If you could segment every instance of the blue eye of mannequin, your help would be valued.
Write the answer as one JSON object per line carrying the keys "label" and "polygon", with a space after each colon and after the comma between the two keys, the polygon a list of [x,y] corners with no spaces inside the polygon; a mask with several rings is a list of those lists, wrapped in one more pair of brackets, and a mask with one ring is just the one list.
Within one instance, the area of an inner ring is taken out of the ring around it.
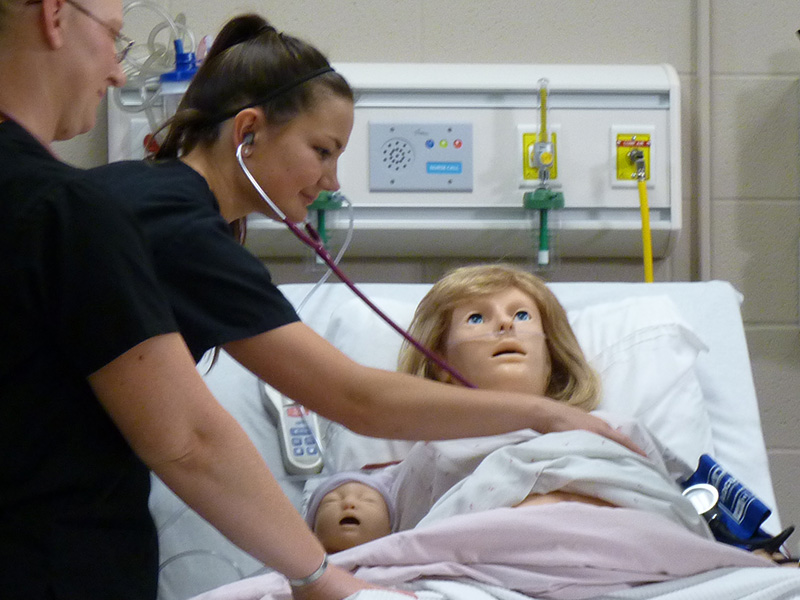
{"label": "blue eye of mannequin", "polygon": [[[514,318],[515,321],[528,321],[532,319],[529,312],[525,310],[520,310],[515,313]],[[467,319],[467,323],[472,324],[479,324],[483,323],[483,316],[479,313],[474,313],[469,315]]]}

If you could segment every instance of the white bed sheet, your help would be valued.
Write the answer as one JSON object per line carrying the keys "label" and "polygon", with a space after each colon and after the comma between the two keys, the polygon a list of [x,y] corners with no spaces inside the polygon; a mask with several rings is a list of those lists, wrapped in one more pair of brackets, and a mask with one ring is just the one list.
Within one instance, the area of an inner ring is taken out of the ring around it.
{"label": "white bed sheet", "polygon": [[[553,290],[568,310],[631,297],[665,294],[674,300],[682,315],[709,349],[697,358],[696,370],[710,416],[715,457],[775,511],[765,527],[772,532],[780,528],[740,312],[741,295],[726,282],[641,284],[619,283],[561,283],[552,285]],[[159,595],[161,600],[177,600],[263,570],[259,563],[233,546],[175,497],[155,479],[150,505],[159,529],[162,565]],[[262,406],[256,378],[222,353],[219,363],[206,376],[207,382],[219,400],[244,427],[296,506],[301,507],[303,481],[283,475],[274,426]],[[304,321],[321,334],[326,333],[332,312],[355,296],[343,284],[326,284],[309,299],[301,314]],[[371,298],[386,298],[415,305],[430,286],[423,284],[364,284],[359,287]],[[305,284],[291,284],[280,287],[296,306],[313,286]]]}

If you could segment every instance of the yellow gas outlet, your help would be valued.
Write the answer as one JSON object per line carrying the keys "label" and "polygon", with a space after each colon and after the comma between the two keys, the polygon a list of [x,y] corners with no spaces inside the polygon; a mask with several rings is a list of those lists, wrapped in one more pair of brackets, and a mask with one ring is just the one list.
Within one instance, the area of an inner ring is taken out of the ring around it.
{"label": "yellow gas outlet", "polygon": [[[536,132],[524,132],[522,135],[522,149],[523,179],[528,180],[539,180],[539,169],[534,164],[534,145],[539,139],[539,134]],[[553,148],[552,157],[544,154],[541,158],[543,161],[548,159],[552,161],[552,166],[550,170],[550,180],[557,179],[557,132],[552,132],[550,138]]]}
{"label": "yellow gas outlet", "polygon": [[645,164],[645,179],[649,181],[651,174],[651,134],[647,133],[617,133],[615,142],[616,154],[616,177],[617,181],[637,181],[637,168],[631,157],[631,152],[638,150],[642,152]]}

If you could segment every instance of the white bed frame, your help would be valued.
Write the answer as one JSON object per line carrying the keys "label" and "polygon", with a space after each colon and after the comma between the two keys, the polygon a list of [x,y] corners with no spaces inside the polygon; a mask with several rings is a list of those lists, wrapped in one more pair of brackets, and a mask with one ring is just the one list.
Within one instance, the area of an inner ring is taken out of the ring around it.
{"label": "white bed frame", "polygon": [[[696,369],[711,421],[715,458],[774,510],[764,528],[771,532],[779,532],[780,526],[740,311],[741,295],[729,284],[717,281],[690,283],[558,283],[550,286],[566,308],[572,310],[633,296],[667,295],[674,301],[683,316],[710,350],[697,358]],[[155,478],[150,506],[159,529],[162,569],[159,588],[159,600],[177,600],[264,570],[262,565],[231,544],[187,507]],[[219,400],[241,424],[254,441],[289,497],[300,508],[303,481],[286,475],[281,462],[274,425],[262,406],[257,379],[222,352],[219,362],[204,378]],[[324,284],[305,304],[300,317],[310,326],[324,336],[331,315],[339,305],[355,297],[343,284]],[[366,284],[359,287],[371,298],[388,298],[416,303],[430,286],[423,284]],[[280,287],[295,306],[301,302],[312,286],[304,284],[291,284]]]}

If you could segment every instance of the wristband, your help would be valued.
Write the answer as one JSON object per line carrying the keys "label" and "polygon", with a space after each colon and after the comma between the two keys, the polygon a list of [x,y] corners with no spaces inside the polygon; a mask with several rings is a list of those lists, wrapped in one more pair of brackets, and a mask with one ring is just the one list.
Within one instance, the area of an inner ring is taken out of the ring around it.
{"label": "wristband", "polygon": [[291,587],[293,588],[306,586],[318,580],[325,572],[328,566],[328,554],[326,553],[321,564],[316,570],[306,577],[288,580]]}

